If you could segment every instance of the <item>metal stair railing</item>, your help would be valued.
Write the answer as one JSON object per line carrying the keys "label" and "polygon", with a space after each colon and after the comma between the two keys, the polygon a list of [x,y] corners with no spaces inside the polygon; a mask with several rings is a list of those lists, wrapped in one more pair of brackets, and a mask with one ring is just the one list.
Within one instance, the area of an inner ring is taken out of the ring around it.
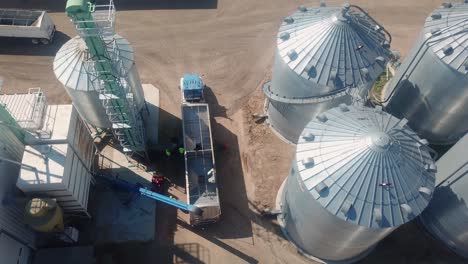
{"label": "metal stair railing", "polygon": [[86,42],[92,55],[86,68],[89,74],[94,77],[93,83],[95,84],[99,94],[99,98],[111,123],[114,134],[127,154],[131,155],[135,152],[144,151],[144,134],[142,120],[136,110],[136,106],[133,100],[133,95],[132,90],[127,81],[121,76],[126,76],[126,70],[121,60],[118,48],[116,44],[115,40],[107,41],[103,39],[103,36],[114,35],[113,31],[115,12],[112,0],[109,5],[89,5],[89,13],[84,12],[68,13],[73,20],[80,35]]}

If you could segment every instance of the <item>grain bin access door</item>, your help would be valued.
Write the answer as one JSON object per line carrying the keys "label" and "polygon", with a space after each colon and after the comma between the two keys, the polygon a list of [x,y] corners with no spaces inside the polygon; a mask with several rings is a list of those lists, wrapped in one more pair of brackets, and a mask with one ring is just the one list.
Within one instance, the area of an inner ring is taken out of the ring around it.
{"label": "grain bin access door", "polygon": [[16,240],[7,234],[0,231],[0,248],[1,264],[28,264],[29,262],[31,250],[27,246]]}

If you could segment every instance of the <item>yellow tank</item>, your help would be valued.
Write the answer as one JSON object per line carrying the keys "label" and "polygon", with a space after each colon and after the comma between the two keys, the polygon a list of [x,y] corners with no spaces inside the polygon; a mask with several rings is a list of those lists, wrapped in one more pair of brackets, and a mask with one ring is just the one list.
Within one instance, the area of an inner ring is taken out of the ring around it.
{"label": "yellow tank", "polygon": [[25,210],[25,219],[28,224],[35,230],[39,232],[56,232],[64,230],[63,218],[63,214],[62,210],[56,202],[55,200],[44,198],[32,198],[27,204]]}

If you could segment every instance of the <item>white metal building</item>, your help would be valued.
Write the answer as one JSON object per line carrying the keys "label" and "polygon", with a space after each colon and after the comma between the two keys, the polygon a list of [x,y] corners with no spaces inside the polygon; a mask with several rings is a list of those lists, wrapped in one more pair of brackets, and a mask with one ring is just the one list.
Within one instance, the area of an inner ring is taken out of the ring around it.
{"label": "white metal building", "polygon": [[34,231],[27,226],[22,222],[23,216],[23,209],[26,203],[25,197],[17,191],[15,184],[20,170],[20,166],[5,160],[6,159],[16,162],[20,162],[24,150],[24,146],[7,127],[2,124],[0,126],[0,220],[0,263],[11,264],[19,264],[28,263],[29,257],[35,245],[35,238]]}
{"label": "white metal building", "polygon": [[23,165],[17,183],[17,187],[25,193],[29,195],[37,195],[56,199],[65,212],[86,212],[87,208],[90,185],[92,180],[91,169],[95,150],[92,138],[85,124],[79,117],[76,110],[70,105],[52,105],[47,108],[45,122],[51,123],[51,137],[48,139],[28,140],[29,145],[26,146],[22,161]]}

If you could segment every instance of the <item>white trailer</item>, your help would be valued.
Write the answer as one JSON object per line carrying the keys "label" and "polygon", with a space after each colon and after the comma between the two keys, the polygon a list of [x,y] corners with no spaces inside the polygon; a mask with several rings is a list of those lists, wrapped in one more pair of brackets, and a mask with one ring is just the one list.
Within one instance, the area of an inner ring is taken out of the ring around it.
{"label": "white trailer", "polygon": [[191,212],[190,215],[190,224],[194,226],[207,224],[216,222],[220,219],[221,211],[216,174],[210,119],[208,104],[202,103],[182,103],[182,120],[184,140],[185,155],[185,173],[186,181],[187,203],[195,206],[203,210],[203,215],[197,215]]}
{"label": "white trailer", "polygon": [[52,42],[55,31],[55,26],[49,15],[44,11],[28,10],[6,9],[0,9],[0,37],[29,38],[35,44],[48,44]]}

